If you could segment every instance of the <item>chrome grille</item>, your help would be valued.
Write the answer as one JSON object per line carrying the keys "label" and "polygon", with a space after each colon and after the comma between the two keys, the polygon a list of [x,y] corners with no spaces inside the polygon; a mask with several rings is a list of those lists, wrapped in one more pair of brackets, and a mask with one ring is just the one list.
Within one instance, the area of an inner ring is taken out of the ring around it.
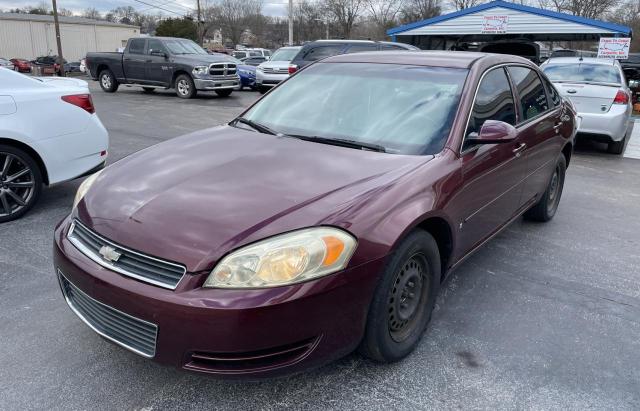
{"label": "chrome grille", "polygon": [[288,74],[288,68],[277,68],[263,67],[262,69],[264,73],[271,74]]}
{"label": "chrome grille", "polygon": [[186,267],[178,264],[151,257],[116,244],[97,234],[83,225],[78,220],[74,220],[67,235],[68,239],[84,254],[95,262],[109,269],[119,273],[151,284],[170,289],[175,289],[180,280],[186,273]]}
{"label": "chrome grille", "polygon": [[209,74],[213,76],[227,76],[236,75],[237,68],[236,64],[230,63],[214,63],[209,66]]}
{"label": "chrome grille", "polygon": [[58,270],[58,277],[63,294],[70,308],[93,330],[104,337],[138,354],[151,359],[155,354],[158,327],[154,324],[126,314],[90,297],[70,282]]}

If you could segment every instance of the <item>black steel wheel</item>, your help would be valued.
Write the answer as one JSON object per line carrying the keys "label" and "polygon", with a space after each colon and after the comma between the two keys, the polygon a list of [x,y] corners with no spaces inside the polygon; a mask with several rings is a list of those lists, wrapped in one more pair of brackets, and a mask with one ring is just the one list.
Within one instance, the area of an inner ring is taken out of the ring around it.
{"label": "black steel wheel", "polygon": [[435,240],[427,231],[417,230],[410,234],[397,246],[383,270],[382,276],[375,291],[369,310],[364,336],[359,349],[363,355],[380,362],[392,362],[402,359],[414,350],[429,322],[439,290],[441,269],[439,249]]}
{"label": "black steel wheel", "polygon": [[42,182],[41,172],[36,162],[25,152],[12,146],[0,145],[0,223],[14,220],[22,216],[34,205],[38,198],[41,190]]}
{"label": "black steel wheel", "polygon": [[559,205],[563,189],[566,170],[566,161],[563,154],[561,155],[557,162],[552,175],[550,179],[546,190],[538,202],[524,214],[524,217],[529,220],[543,222],[549,221],[554,217]]}

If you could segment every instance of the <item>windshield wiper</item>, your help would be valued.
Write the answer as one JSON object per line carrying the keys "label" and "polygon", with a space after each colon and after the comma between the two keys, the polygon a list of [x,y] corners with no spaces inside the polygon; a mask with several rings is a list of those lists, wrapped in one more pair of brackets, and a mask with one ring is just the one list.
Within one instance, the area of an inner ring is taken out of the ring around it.
{"label": "windshield wiper", "polygon": [[339,146],[364,150],[380,152],[388,152],[384,146],[371,143],[360,142],[355,140],[345,139],[338,139],[316,136],[294,135],[284,135],[282,136],[297,138],[305,141],[309,141],[324,144]]}
{"label": "windshield wiper", "polygon": [[233,124],[241,123],[247,125],[257,131],[264,134],[276,135],[280,134],[263,125],[259,123],[257,123],[244,117],[239,117],[232,121]]}

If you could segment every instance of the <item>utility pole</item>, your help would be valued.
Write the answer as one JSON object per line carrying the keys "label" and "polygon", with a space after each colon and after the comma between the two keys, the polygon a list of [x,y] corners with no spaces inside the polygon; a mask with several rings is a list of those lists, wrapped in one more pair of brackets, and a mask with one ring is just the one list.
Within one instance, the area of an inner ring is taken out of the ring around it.
{"label": "utility pole", "polygon": [[288,16],[289,14],[288,23],[288,42],[289,46],[293,46],[293,0],[289,0],[289,5]]}
{"label": "utility pole", "polygon": [[199,44],[201,47],[203,44],[202,28],[201,19],[201,11],[200,0],[197,0],[197,25],[196,25]]}
{"label": "utility pole", "polygon": [[59,76],[64,77],[65,75],[63,54],[62,51],[61,38],[56,0],[52,0],[53,11],[54,19],[54,23],[56,36],[57,48],[59,63]]}

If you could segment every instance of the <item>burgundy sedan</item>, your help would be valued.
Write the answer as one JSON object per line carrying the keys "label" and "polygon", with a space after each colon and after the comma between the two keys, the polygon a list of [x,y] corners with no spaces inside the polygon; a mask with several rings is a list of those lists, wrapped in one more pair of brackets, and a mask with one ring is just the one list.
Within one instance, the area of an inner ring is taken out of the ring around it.
{"label": "burgundy sedan", "polygon": [[219,375],[260,377],[292,372],[326,363],[359,348],[364,355],[384,363],[404,358],[416,347],[431,317],[439,287],[445,277],[469,255],[520,216],[546,222],[556,214],[576,129],[575,113],[533,63],[514,56],[453,52],[385,52],[341,55],[312,64],[277,87],[228,124],[181,137],[138,152],[87,178],[79,189],[72,212],[55,230],[54,260],[57,277],[68,305],[88,326],[107,339],[142,356],[185,369]]}
{"label": "burgundy sedan", "polygon": [[31,72],[31,62],[25,59],[21,59],[15,58],[10,60],[14,65],[14,69],[17,71],[22,72]]}

